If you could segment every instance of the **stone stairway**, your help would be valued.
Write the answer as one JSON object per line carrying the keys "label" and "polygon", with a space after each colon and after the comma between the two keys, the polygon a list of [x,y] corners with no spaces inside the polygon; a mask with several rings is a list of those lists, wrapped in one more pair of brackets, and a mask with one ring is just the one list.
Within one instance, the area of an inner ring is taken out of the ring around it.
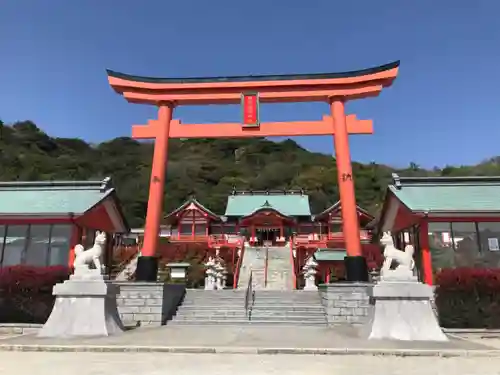
{"label": "stone stairway", "polygon": [[224,290],[216,290],[188,289],[181,305],[178,307],[177,312],[173,319],[166,324],[171,325],[194,325],[231,324],[236,325],[249,323],[246,315],[244,306],[246,289]]}
{"label": "stone stairway", "polygon": [[268,247],[268,254],[267,282],[266,289],[273,290],[293,290],[293,266],[291,262],[291,253],[289,245],[282,247]]}
{"label": "stone stairway", "polygon": [[[275,290],[293,290],[293,266],[291,260],[289,243],[285,246],[277,247],[261,247],[246,247],[244,253],[238,283],[238,289],[246,289],[250,272],[252,270],[253,289],[258,290],[266,289]],[[266,255],[267,257],[267,284],[266,281]]]}
{"label": "stone stairway", "polygon": [[243,255],[243,257],[239,273],[238,286],[237,284],[238,289],[246,290],[250,273],[250,270],[252,270],[252,277],[254,288],[263,288],[265,284],[265,262],[266,252],[265,248],[260,247],[256,247],[246,246]]}
{"label": "stone stairway", "polygon": [[167,324],[172,325],[249,325],[304,325],[325,326],[327,322],[325,313],[318,292],[308,291],[256,290],[255,295],[255,300],[250,316],[246,316],[244,306],[245,294],[246,290],[237,289],[237,290],[208,291],[202,290],[188,290],[183,303],[178,309],[176,316]]}
{"label": "stone stairway", "polygon": [[323,306],[318,291],[289,290],[268,290],[257,290],[255,294],[255,300],[250,317],[250,323],[255,324],[288,325],[305,325],[326,326],[327,322],[325,310]]}
{"label": "stone stairway", "polygon": [[131,278],[135,273],[137,266],[139,255],[141,253],[137,253],[121,271],[115,276],[115,280],[118,281],[129,281]]}

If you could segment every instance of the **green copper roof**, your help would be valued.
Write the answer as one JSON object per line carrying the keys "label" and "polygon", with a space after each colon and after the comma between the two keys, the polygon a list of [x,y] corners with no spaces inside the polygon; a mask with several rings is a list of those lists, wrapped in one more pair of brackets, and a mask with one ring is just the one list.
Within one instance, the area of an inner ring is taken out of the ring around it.
{"label": "green copper roof", "polygon": [[322,248],[317,250],[314,254],[314,258],[318,261],[343,261],[346,256],[346,250],[344,249],[336,249]]}
{"label": "green copper roof", "polygon": [[420,177],[416,178],[408,177],[406,178],[393,175],[393,184],[389,186],[389,190],[404,204],[412,211],[433,213],[448,212],[495,212],[500,211],[500,177]]}
{"label": "green copper roof", "polygon": [[111,180],[108,178],[102,181],[57,181],[35,182],[0,182],[0,215],[5,216],[29,215],[38,216],[68,215],[71,214],[78,215],[86,212],[100,202],[115,190],[110,186]]}
{"label": "green copper roof", "polygon": [[258,210],[265,208],[273,209],[286,216],[310,216],[309,196],[301,194],[262,194],[240,193],[235,195],[229,195],[226,208],[225,216],[247,216]]}
{"label": "green copper roof", "polygon": [[298,80],[323,79],[327,79],[353,77],[377,73],[396,68],[401,64],[399,60],[387,64],[366,69],[352,71],[332,73],[295,74],[275,75],[255,75],[239,76],[217,77],[199,77],[177,78],[161,78],[142,76],[131,75],[107,69],[108,76],[137,82],[158,83],[204,83],[212,82],[216,83],[229,82],[273,81]]}

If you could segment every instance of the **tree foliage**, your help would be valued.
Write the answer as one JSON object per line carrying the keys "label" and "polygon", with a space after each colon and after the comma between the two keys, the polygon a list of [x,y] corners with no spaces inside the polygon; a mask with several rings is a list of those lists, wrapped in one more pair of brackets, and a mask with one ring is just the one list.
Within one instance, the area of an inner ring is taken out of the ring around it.
{"label": "tree foliage", "polygon": [[[313,212],[321,211],[338,200],[337,174],[335,160],[331,156],[307,151],[291,140],[278,143],[259,138],[246,139],[199,139],[170,141],[164,212],[170,212],[192,195],[214,212],[224,213],[227,195],[235,185],[238,189],[279,189],[304,188],[309,194]],[[113,178],[126,215],[132,226],[142,226],[146,213],[153,148],[152,142],[139,142],[127,137],[121,137],[95,145],[90,144],[80,139],[50,137],[31,121],[23,121],[8,125],[0,121],[0,179],[5,181],[12,180],[78,180],[99,179],[109,176]],[[500,157],[496,157],[475,166],[447,167],[440,169],[426,170],[413,162],[405,169],[396,169],[375,163],[364,164],[353,162],[353,166],[358,204],[373,213],[379,209],[392,173],[396,172],[404,176],[440,175],[445,176],[474,175],[500,175]]]}

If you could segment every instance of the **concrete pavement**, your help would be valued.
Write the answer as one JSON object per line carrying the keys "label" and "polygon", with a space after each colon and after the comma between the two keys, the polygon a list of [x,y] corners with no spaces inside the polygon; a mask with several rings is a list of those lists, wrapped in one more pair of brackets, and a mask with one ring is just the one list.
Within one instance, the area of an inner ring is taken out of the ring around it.
{"label": "concrete pavement", "polygon": [[360,354],[429,355],[453,356],[477,354],[483,356],[500,355],[500,350],[479,340],[466,340],[452,337],[448,343],[430,342],[416,342],[367,340],[355,328],[347,327],[329,328],[325,327],[269,326],[166,326],[162,327],[140,328],[116,336],[84,339],[39,339],[34,334],[0,339],[0,351],[98,351],[116,352],[125,351],[148,352],[152,351],[165,352],[192,352],[201,353],[234,352],[271,354],[275,353]]}
{"label": "concrete pavement", "polygon": [[440,375],[444,374],[465,375],[477,374],[486,375],[498,375],[500,367],[500,358],[444,358],[348,356],[281,355],[271,356],[235,354],[231,355],[221,354],[182,354],[150,353],[22,353],[18,352],[12,353],[0,352],[0,375],[53,375],[53,372],[84,375],[163,375],[169,373],[180,375],[235,375],[272,375],[276,374],[297,375],[312,374],[321,375],[325,374],[403,375]]}

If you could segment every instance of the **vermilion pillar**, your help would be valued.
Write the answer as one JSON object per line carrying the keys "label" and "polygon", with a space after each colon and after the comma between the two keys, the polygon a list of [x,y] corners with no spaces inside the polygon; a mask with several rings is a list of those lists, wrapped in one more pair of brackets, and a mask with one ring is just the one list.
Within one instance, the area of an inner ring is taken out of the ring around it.
{"label": "vermilion pillar", "polygon": [[425,283],[429,285],[433,285],[433,275],[432,262],[429,244],[428,227],[428,223],[426,219],[423,219],[420,225],[419,232],[419,243],[421,248],[422,264],[423,278]]}
{"label": "vermilion pillar", "polygon": [[172,118],[173,107],[173,103],[163,103],[159,106],[158,117],[158,121],[155,125],[155,140],[150,183],[149,195],[144,235],[144,242],[140,258],[138,260],[136,272],[136,280],[153,282],[157,281],[158,265],[158,260],[156,253],[158,247],[160,227],[163,211],[163,202],[166,171],[166,167],[168,159],[168,145],[170,126]]}
{"label": "vermilion pillar", "polygon": [[354,186],[354,177],[353,177],[345,112],[344,103],[340,98],[332,98],[330,103],[334,129],[334,140],[335,154],[337,166],[338,182],[340,196],[343,227],[347,255],[345,261],[346,276],[348,281],[368,281],[368,273],[366,261],[362,254],[362,249],[360,241],[359,225],[357,211]]}

